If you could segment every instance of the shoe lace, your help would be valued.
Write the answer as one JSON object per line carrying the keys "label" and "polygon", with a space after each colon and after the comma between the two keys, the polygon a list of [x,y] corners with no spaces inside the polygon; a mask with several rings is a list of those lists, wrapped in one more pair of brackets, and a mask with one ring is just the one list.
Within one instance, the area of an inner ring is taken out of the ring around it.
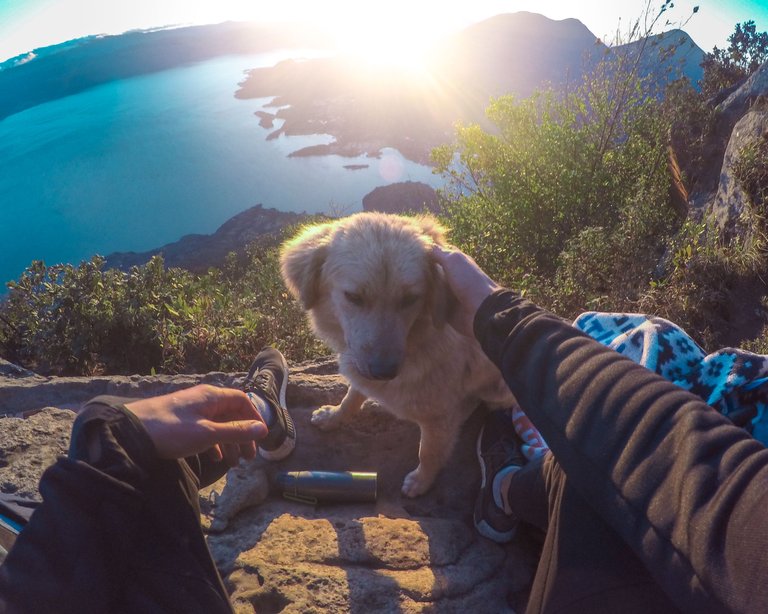
{"label": "shoe lace", "polygon": [[259,370],[250,381],[245,388],[245,392],[262,392],[269,389],[271,382],[271,374],[267,371],[263,370]]}
{"label": "shoe lace", "polygon": [[502,439],[496,442],[486,450],[483,454],[487,464],[499,468],[507,465],[514,459],[515,453],[515,448],[511,443]]}

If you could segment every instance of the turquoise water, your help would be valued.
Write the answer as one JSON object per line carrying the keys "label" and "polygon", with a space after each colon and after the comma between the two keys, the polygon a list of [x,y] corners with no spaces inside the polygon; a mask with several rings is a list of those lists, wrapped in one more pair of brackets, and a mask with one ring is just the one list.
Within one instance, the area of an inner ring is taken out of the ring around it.
{"label": "turquoise water", "polygon": [[[235,214],[259,203],[283,211],[349,213],[362,209],[362,197],[377,186],[408,180],[440,185],[428,167],[408,162],[396,150],[384,149],[382,159],[329,157],[287,158],[288,153],[309,145],[330,142],[330,136],[265,138],[273,129],[261,128],[255,114],[269,99],[240,100],[233,97],[245,69],[275,64],[279,54],[262,54],[255,56],[231,56],[163,72],[115,82],[32,108],[0,121],[0,283],[16,278],[33,259],[42,259],[48,264],[78,261],[114,251],[142,251],[158,247],[190,233],[210,233]],[[357,170],[344,169],[349,164],[369,164],[369,168]]]}

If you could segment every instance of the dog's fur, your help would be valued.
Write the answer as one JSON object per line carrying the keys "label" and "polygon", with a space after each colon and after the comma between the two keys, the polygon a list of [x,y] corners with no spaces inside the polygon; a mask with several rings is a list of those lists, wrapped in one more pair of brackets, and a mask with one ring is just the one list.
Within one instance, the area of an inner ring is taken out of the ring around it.
{"label": "dog's fur", "polygon": [[412,218],[374,213],[361,213],[340,220],[311,227],[283,246],[281,257],[282,274],[287,286],[308,313],[315,333],[338,353],[340,371],[351,384],[340,406],[323,406],[312,414],[312,423],[322,429],[336,428],[348,415],[356,413],[367,398],[374,399],[396,416],[416,422],[421,430],[418,468],[406,475],[401,492],[410,497],[426,492],[451,453],[462,424],[482,400],[491,406],[509,404],[513,399],[498,370],[483,353],[478,343],[445,325],[450,297],[442,270],[430,254],[432,244],[444,245],[444,229],[431,217]]}

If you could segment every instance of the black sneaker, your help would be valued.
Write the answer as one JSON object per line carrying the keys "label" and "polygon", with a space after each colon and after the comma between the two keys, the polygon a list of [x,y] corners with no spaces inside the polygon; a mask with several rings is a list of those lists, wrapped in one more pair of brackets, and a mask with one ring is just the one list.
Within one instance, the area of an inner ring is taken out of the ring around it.
{"label": "black sneaker", "polygon": [[507,543],[513,539],[519,520],[513,515],[507,515],[502,507],[498,506],[494,499],[493,486],[495,476],[504,469],[523,466],[527,461],[521,450],[522,441],[515,431],[511,415],[507,410],[494,410],[489,413],[478,437],[477,444],[477,453],[481,469],[481,484],[474,511],[474,524],[480,534],[498,543]]}
{"label": "black sneaker", "polygon": [[285,399],[289,372],[284,356],[277,350],[267,346],[257,356],[252,364],[244,382],[243,389],[249,396],[254,395],[258,396],[270,405],[274,413],[273,423],[268,425],[269,429],[267,436],[258,443],[260,455],[266,460],[277,461],[286,458],[294,450],[296,439],[296,434],[293,421],[286,408],[286,403]]}

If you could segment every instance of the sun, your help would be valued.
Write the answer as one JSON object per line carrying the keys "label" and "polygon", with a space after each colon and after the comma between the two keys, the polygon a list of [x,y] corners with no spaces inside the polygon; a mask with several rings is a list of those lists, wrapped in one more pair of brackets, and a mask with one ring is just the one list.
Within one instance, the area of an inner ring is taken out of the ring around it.
{"label": "sun", "polygon": [[429,22],[413,19],[414,15],[394,10],[397,5],[381,3],[376,11],[352,14],[337,13],[332,28],[332,33],[340,52],[378,67],[393,68],[409,72],[419,72],[424,70],[428,51],[439,35]]}
{"label": "sun", "polygon": [[424,69],[426,55],[429,47],[425,42],[414,36],[408,36],[397,30],[387,30],[378,27],[375,31],[347,33],[337,39],[339,50],[343,53],[354,57],[359,60],[373,65],[377,67],[394,68],[409,72],[418,72]]}

